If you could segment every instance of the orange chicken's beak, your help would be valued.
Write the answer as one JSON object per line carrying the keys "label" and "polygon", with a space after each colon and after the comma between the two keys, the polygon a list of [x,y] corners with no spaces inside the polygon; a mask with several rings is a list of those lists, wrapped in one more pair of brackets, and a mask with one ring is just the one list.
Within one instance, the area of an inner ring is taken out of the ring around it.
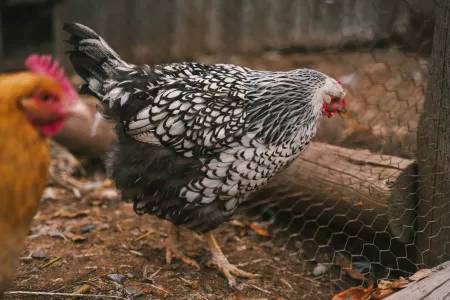
{"label": "orange chicken's beak", "polygon": [[41,109],[32,98],[22,98],[18,103],[20,109],[24,111],[26,115],[32,118],[34,124],[44,124],[59,120],[61,119],[61,116],[57,114],[50,110]]}
{"label": "orange chicken's beak", "polygon": [[73,102],[64,107],[62,112],[57,112],[53,109],[44,109],[36,104],[33,98],[22,98],[18,103],[20,109],[24,111],[26,115],[27,115],[32,119],[34,124],[46,124],[63,119],[69,119],[75,117],[88,121],[92,118],[89,110],[87,105],[79,99],[74,103]]}

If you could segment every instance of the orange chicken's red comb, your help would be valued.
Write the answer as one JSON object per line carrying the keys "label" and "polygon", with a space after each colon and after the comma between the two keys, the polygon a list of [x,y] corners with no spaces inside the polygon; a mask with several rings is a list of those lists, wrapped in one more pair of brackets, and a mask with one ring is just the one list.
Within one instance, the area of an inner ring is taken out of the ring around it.
{"label": "orange chicken's red comb", "polygon": [[32,54],[27,57],[25,62],[25,66],[32,72],[37,74],[46,75],[54,79],[60,83],[62,91],[66,96],[65,98],[69,101],[77,101],[78,97],[77,93],[68,79],[65,75],[63,68],[59,66],[59,62],[55,60],[53,62],[51,56],[45,55]]}

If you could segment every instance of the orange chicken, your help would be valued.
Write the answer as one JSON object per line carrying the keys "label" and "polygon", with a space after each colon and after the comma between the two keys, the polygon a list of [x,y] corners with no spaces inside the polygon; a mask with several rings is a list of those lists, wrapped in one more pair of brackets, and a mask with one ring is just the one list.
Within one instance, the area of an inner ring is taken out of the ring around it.
{"label": "orange chicken", "polygon": [[27,57],[26,66],[29,71],[0,76],[0,297],[9,286],[17,265],[19,256],[23,250],[24,242],[33,218],[37,212],[42,194],[47,181],[49,161],[49,138],[63,127],[67,118],[75,114],[83,114],[87,113],[80,104],[78,96],[61,68],[48,56],[40,56],[35,54]]}

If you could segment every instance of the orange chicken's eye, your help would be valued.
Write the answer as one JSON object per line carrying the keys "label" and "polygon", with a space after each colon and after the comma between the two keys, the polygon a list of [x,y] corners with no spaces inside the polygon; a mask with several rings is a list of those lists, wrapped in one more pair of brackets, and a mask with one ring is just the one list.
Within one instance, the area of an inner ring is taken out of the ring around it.
{"label": "orange chicken's eye", "polygon": [[54,98],[53,96],[49,94],[44,92],[45,93],[40,93],[38,96],[39,100],[40,100],[44,102],[49,102],[55,99]]}

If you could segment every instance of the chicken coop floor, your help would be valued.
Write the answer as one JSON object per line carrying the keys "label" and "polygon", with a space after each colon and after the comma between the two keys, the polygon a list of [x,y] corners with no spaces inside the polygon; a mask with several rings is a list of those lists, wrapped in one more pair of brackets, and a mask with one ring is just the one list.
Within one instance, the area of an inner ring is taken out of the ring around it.
{"label": "chicken coop floor", "polygon": [[[149,216],[136,216],[130,205],[119,202],[113,189],[100,189],[90,194],[77,198],[67,189],[52,187],[47,190],[38,215],[35,219],[11,290],[22,293],[6,295],[6,299],[76,299],[65,296],[28,295],[24,292],[37,291],[51,293],[80,293],[121,297],[128,299],[330,299],[342,290],[362,283],[352,279],[340,269],[335,270],[320,264],[331,260],[332,253],[328,257],[318,258],[314,261],[307,261],[308,248],[287,244],[289,233],[266,236],[247,226],[243,227],[236,223],[223,225],[215,232],[218,241],[229,260],[244,270],[258,274],[257,278],[252,280],[238,279],[243,288],[239,293],[227,287],[227,281],[217,271],[205,266],[210,256],[205,241],[189,232],[182,232],[183,250],[201,265],[201,270],[197,271],[175,260],[170,265],[166,264],[164,243],[168,232],[168,223]],[[285,57],[269,54],[262,58],[254,59],[235,57],[228,58],[218,57],[198,59],[204,62],[228,62],[263,69],[287,69],[303,67],[315,68],[338,78],[345,84],[352,101],[348,108],[354,116],[346,123],[339,119],[324,120],[317,139],[348,147],[374,146],[370,150],[408,157],[414,150],[417,122],[423,99],[423,89],[426,82],[426,60],[392,50],[379,53],[362,53],[327,55],[293,55]],[[384,111],[374,104],[381,99],[386,102]],[[322,277],[313,277],[312,272],[326,272]],[[99,179],[84,178],[91,182]],[[391,93],[392,89],[401,93]]]}
{"label": "chicken coop floor", "polygon": [[[285,255],[283,239],[277,239],[257,234],[253,231],[234,224],[227,224],[217,229],[217,239],[231,262],[238,264],[245,270],[259,274],[255,280],[238,280],[242,287],[241,292],[233,291],[227,287],[227,281],[215,270],[205,266],[209,256],[205,241],[189,232],[182,232],[183,247],[186,253],[201,264],[201,268],[198,272],[176,260],[169,265],[165,263],[165,253],[164,242],[167,235],[168,224],[150,216],[136,216],[132,210],[132,206],[115,200],[103,200],[108,193],[114,194],[112,189],[102,191],[104,197],[88,196],[77,200],[71,192],[57,188],[48,188],[39,213],[35,219],[12,287],[12,291],[36,291],[60,293],[72,293],[84,286],[89,288],[87,294],[96,294],[122,296],[126,299],[209,299],[302,299],[330,299],[337,290],[328,277],[315,278],[305,271],[305,264],[300,255]],[[10,294],[5,299],[50,299],[50,296],[18,295]]]}

